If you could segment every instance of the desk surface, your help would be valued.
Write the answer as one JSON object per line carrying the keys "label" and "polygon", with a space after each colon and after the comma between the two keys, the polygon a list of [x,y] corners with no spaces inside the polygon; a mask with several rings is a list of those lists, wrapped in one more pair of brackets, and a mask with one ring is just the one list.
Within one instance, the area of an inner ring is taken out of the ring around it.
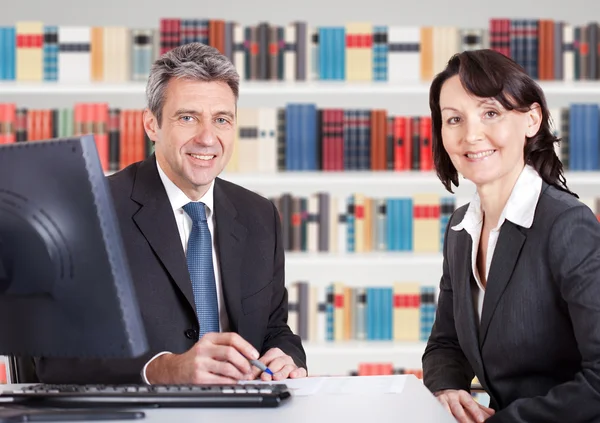
{"label": "desk surface", "polygon": [[273,421],[279,421],[287,423],[313,423],[339,421],[365,422],[370,423],[397,422],[408,422],[415,423],[422,422],[449,423],[456,422],[417,378],[411,375],[393,376],[406,379],[402,393],[374,394],[334,394],[303,396],[295,396],[279,407],[270,409],[219,409],[145,409],[146,418],[142,420],[126,420],[118,423],[138,422],[143,423],[197,423],[201,421],[225,423],[263,423]]}

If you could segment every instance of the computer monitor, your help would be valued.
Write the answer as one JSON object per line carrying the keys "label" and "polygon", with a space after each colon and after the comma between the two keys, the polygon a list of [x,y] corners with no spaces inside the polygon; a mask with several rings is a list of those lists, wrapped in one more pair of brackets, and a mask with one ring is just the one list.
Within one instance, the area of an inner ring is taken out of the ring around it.
{"label": "computer monitor", "polygon": [[93,135],[66,139],[16,143],[0,146],[0,355],[93,358],[127,358],[140,356],[149,349],[109,188],[99,160]]}

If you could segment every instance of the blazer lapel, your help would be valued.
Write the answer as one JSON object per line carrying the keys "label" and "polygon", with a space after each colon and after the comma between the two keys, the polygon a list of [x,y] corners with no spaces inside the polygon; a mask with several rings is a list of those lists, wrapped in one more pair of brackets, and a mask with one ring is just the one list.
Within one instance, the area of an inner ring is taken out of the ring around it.
{"label": "blazer lapel", "polygon": [[155,156],[153,155],[141,164],[137,172],[131,198],[142,206],[133,216],[133,219],[157,256],[167,270],[177,286],[194,311],[195,303],[185,255],[181,243],[179,233],[171,206],[157,169]]}
{"label": "blazer lapel", "polygon": [[[461,311],[456,322],[457,330],[462,332],[462,338],[466,339],[469,352],[475,360],[480,369],[474,369],[478,375],[483,375],[483,369],[481,355],[479,347],[477,326],[472,294],[472,282],[474,278],[472,271],[471,264],[472,238],[464,229],[460,234],[458,245],[454,250],[458,273],[457,282],[453,286],[455,298],[459,303],[465,305],[460,308]],[[464,332],[460,329],[465,328]]]}
{"label": "blazer lapel", "polygon": [[216,178],[214,192],[217,248],[220,268],[221,282],[231,331],[238,331],[240,318],[242,313],[241,306],[241,267],[247,233],[247,228],[237,220],[237,210],[231,201],[222,189],[220,179]]}
{"label": "blazer lapel", "polygon": [[479,338],[480,346],[482,346],[485,340],[491,319],[499,301],[509,282],[523,245],[526,239],[526,235],[521,232],[516,225],[509,221],[505,221],[501,229],[490,268],[489,273],[484,300],[481,322],[479,330]]}

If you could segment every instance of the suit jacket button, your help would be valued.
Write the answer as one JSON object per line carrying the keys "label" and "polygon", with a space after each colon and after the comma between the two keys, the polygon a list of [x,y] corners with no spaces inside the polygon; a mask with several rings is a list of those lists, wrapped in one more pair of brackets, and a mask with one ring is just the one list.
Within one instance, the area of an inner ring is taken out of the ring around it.
{"label": "suit jacket button", "polygon": [[194,329],[186,329],[184,333],[186,337],[186,338],[191,339],[197,340],[198,338],[198,332]]}

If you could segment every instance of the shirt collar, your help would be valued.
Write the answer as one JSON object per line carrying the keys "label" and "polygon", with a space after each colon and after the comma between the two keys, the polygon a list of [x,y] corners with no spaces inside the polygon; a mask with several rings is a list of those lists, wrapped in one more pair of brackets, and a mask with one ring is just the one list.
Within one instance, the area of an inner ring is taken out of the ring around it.
{"label": "shirt collar", "polygon": [[[183,206],[192,201],[187,196],[174,182],[170,180],[168,176],[165,174],[157,160],[156,162],[159,175],[164,186],[170,203],[173,210],[176,211],[181,210]],[[210,185],[208,190],[199,201],[203,202],[205,204],[207,211],[207,219],[211,217],[214,203],[214,179]]]}
{"label": "shirt collar", "polygon": [[[502,212],[496,229],[501,227],[505,220],[508,220],[515,224],[525,228],[530,228],[533,222],[536,207],[542,187],[542,179],[534,168],[529,165],[525,165],[514,186],[510,196]],[[469,233],[476,227],[480,226],[483,219],[483,213],[481,206],[479,195],[476,191],[463,219],[460,223],[450,228],[456,231],[464,229]]]}

